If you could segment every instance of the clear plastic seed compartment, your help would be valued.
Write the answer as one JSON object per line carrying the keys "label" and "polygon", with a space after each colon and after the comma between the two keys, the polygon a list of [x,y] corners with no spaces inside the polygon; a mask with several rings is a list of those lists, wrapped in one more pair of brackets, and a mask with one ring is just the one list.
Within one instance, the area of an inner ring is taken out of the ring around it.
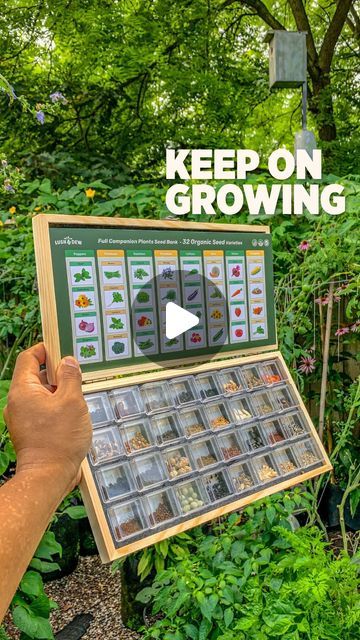
{"label": "clear plastic seed compartment", "polygon": [[158,452],[145,454],[138,458],[133,460],[132,464],[133,466],[133,472],[136,483],[139,490],[143,490],[160,484],[167,479],[167,474],[161,455]]}
{"label": "clear plastic seed compartment", "polygon": [[137,416],[143,413],[144,411],[143,403],[137,386],[133,386],[120,389],[113,390],[109,396],[116,415],[119,420],[122,420]]}
{"label": "clear plastic seed compartment", "polygon": [[195,383],[197,387],[199,396],[202,401],[208,401],[222,394],[217,383],[216,372],[213,373],[205,373],[199,374],[195,376]]}
{"label": "clear plastic seed compartment", "polygon": [[281,422],[284,430],[289,438],[294,438],[305,435],[309,432],[309,428],[302,415],[298,412],[294,411],[286,414],[281,417]]}
{"label": "clear plastic seed compartment", "polygon": [[163,457],[167,470],[169,479],[174,480],[182,476],[190,473],[194,470],[191,456],[189,449],[186,445],[180,445],[182,446],[173,447],[163,452]]}
{"label": "clear plastic seed compartment", "polygon": [[261,425],[263,434],[265,438],[265,443],[270,446],[273,446],[285,441],[287,437],[287,434],[283,426],[282,418],[273,417],[275,418],[264,420]]}
{"label": "clear plastic seed compartment", "polygon": [[289,445],[288,447],[283,447],[273,452],[273,457],[276,463],[278,469],[281,475],[284,476],[289,474],[293,474],[299,470],[299,465],[292,449]]}
{"label": "clear plastic seed compartment", "polygon": [[246,388],[248,390],[252,390],[264,386],[264,382],[261,376],[261,374],[257,365],[248,365],[240,367],[240,372]]}
{"label": "clear plastic seed compartment", "polygon": [[172,488],[168,488],[155,491],[145,496],[143,503],[144,509],[151,527],[156,527],[175,519],[179,516],[179,511]]}
{"label": "clear plastic seed compartment", "polygon": [[202,438],[193,443],[191,447],[191,451],[193,456],[196,467],[200,470],[216,465],[221,459],[221,455],[216,442],[215,438],[211,437],[205,437],[207,438]]}
{"label": "clear plastic seed compartment", "polygon": [[267,445],[266,441],[259,423],[253,423],[245,426],[238,430],[238,435],[241,439],[244,449],[249,452],[256,451],[254,450],[265,448]]}
{"label": "clear plastic seed compartment", "polygon": [[171,381],[169,383],[170,390],[173,402],[177,407],[185,406],[194,402],[199,399],[199,394],[198,389],[195,383],[193,376],[189,376],[187,377],[175,378]]}
{"label": "clear plastic seed compartment", "polygon": [[144,417],[130,421],[124,422],[120,428],[121,437],[126,454],[131,455],[153,446],[154,440],[148,419]]}
{"label": "clear plastic seed compartment", "polygon": [[229,477],[225,469],[221,470],[208,473],[202,477],[203,483],[210,502],[211,503],[224,500],[228,498],[232,493],[232,489]]}
{"label": "clear plastic seed compartment", "polygon": [[232,425],[232,418],[230,413],[224,401],[215,401],[205,405],[205,410],[208,422],[211,429],[215,431],[228,427]]}
{"label": "clear plastic seed compartment", "polygon": [[218,436],[217,441],[222,457],[226,461],[231,460],[240,456],[246,451],[243,445],[237,432],[234,430]]}
{"label": "clear plastic seed compartment", "polygon": [[283,386],[274,388],[272,391],[272,395],[273,401],[274,406],[277,411],[284,411],[296,406],[298,402],[293,393],[289,385],[285,385]]}
{"label": "clear plastic seed compartment", "polygon": [[252,459],[252,468],[255,475],[259,483],[263,483],[263,484],[275,481],[279,477],[279,473],[272,455],[270,454],[265,454]]}
{"label": "clear plastic seed compartment", "polygon": [[181,514],[185,515],[201,509],[209,503],[209,498],[206,492],[201,478],[195,478],[197,479],[190,480],[180,483],[174,487],[174,492],[178,502]]}
{"label": "clear plastic seed compartment", "polygon": [[93,433],[92,443],[89,455],[91,461],[93,465],[97,465],[112,461],[123,454],[124,452],[118,428],[115,424],[114,426],[112,426],[96,429]]}
{"label": "clear plastic seed compartment", "polygon": [[139,498],[119,505],[109,508],[108,513],[111,528],[114,536],[119,543],[125,539],[141,534],[144,531],[149,528],[149,526],[140,501]]}
{"label": "clear plastic seed compartment", "polygon": [[300,467],[303,469],[317,465],[317,466],[323,463],[323,459],[320,453],[314,443],[310,439],[303,442],[298,443],[295,445],[293,445],[293,450],[298,460]]}
{"label": "clear plastic seed compartment", "polygon": [[252,400],[249,395],[244,395],[242,396],[238,396],[229,400],[228,399],[228,404],[232,418],[232,421],[236,424],[241,424],[253,419],[255,416],[255,411],[252,404]]}
{"label": "clear plastic seed compartment", "polygon": [[178,414],[182,430],[187,438],[191,438],[205,432],[207,428],[207,424],[202,406],[192,406],[180,410]]}
{"label": "clear plastic seed compartment", "polygon": [[171,411],[154,415],[150,420],[152,433],[156,444],[160,446],[168,444],[184,436],[182,430],[176,411]]}
{"label": "clear plastic seed compartment", "polygon": [[238,462],[228,467],[228,471],[235,493],[242,493],[252,491],[254,487],[258,484],[258,480],[255,479],[252,472],[249,464],[245,462]]}
{"label": "clear plastic seed compartment", "polygon": [[175,406],[172,397],[168,381],[162,381],[158,382],[147,383],[141,386],[141,394],[143,401],[145,410],[149,415],[159,411],[164,411]]}
{"label": "clear plastic seed compartment", "polygon": [[225,396],[231,396],[244,390],[245,386],[242,380],[241,376],[240,371],[233,368],[229,368],[227,369],[219,370],[216,374],[216,376],[219,388]]}
{"label": "clear plastic seed compartment", "polygon": [[262,417],[271,414],[275,412],[277,408],[274,404],[272,398],[272,393],[266,390],[254,392],[251,396],[251,401],[254,408],[255,412],[258,417]]}
{"label": "clear plastic seed compartment", "polygon": [[258,365],[262,380],[266,386],[271,386],[280,384],[285,381],[287,377],[280,363],[274,359],[270,361],[265,361]]}
{"label": "clear plastic seed compartment", "polygon": [[115,416],[107,394],[105,393],[99,393],[95,394],[87,394],[84,396],[87,403],[90,415],[91,421],[94,427],[101,426],[107,423],[109,423],[115,420]]}
{"label": "clear plastic seed compartment", "polygon": [[136,489],[129,462],[123,462],[119,463],[116,463],[101,469],[96,473],[97,482],[104,502],[108,502],[114,500],[123,498],[135,491]]}

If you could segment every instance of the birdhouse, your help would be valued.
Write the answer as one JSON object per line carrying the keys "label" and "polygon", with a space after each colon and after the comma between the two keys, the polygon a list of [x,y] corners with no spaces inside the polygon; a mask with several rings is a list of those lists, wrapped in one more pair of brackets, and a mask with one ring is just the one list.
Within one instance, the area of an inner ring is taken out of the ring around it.
{"label": "birdhouse", "polygon": [[269,55],[269,80],[270,88],[285,88],[298,87],[306,82],[307,72],[306,32],[279,30],[275,30],[267,33],[265,41],[269,43],[270,50]]}

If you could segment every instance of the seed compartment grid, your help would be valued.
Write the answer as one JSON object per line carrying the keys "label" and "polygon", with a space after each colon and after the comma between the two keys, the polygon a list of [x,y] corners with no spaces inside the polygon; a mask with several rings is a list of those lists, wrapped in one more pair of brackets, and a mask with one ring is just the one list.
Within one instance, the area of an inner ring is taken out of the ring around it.
{"label": "seed compartment grid", "polygon": [[[90,394],[85,398],[93,407],[93,446],[89,456],[101,500],[117,548],[205,513],[214,505],[226,505],[285,479],[300,475],[322,464],[323,459],[311,436],[309,428],[280,364],[274,360],[250,366],[239,365],[192,376],[175,378],[156,383],[133,385],[105,393]],[[268,371],[273,378],[264,378]]]}

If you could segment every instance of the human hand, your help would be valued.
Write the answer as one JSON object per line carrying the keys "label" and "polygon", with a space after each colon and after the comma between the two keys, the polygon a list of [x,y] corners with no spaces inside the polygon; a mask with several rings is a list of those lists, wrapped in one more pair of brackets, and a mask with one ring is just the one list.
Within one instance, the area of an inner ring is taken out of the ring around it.
{"label": "human hand", "polygon": [[90,447],[92,428],[87,405],[83,397],[81,387],[81,372],[77,361],[71,357],[63,358],[57,370],[57,387],[48,386],[45,371],[40,371],[40,366],[45,364],[45,349],[41,342],[18,356],[9,392],[7,406],[4,411],[4,416],[17,456],[17,472],[38,469],[48,469],[53,475],[64,480],[64,493],[71,490],[80,479],[80,465]]}

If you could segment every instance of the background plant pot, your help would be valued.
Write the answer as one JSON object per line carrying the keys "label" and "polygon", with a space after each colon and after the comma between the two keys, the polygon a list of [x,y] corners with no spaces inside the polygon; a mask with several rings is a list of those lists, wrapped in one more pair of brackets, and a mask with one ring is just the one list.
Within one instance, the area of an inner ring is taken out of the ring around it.
{"label": "background plant pot", "polygon": [[96,545],[92,532],[88,518],[83,518],[78,521],[79,525],[80,541],[80,555],[83,556],[97,555],[98,551]]}
{"label": "background plant pot", "polygon": [[121,567],[121,618],[124,625],[129,628],[135,630],[139,630],[144,624],[144,618],[143,616],[144,608],[143,604],[135,600],[138,593],[146,586],[150,585],[152,581],[150,575],[145,581],[141,582],[137,572],[138,560],[137,556],[129,556]]}
{"label": "background plant pot", "polygon": [[349,498],[348,498],[345,505],[344,514],[345,522],[347,527],[353,531],[359,531],[360,529],[360,506],[358,506],[353,517],[351,514],[350,506],[350,502]]}
{"label": "background plant pot", "polygon": [[67,514],[64,514],[59,516],[57,520],[51,525],[51,530],[54,534],[58,543],[62,546],[62,557],[54,556],[54,562],[58,563],[60,567],[59,570],[43,575],[44,580],[47,581],[58,579],[73,572],[78,563],[80,547],[80,536],[79,521],[70,518]]}
{"label": "background plant pot", "polygon": [[338,528],[340,525],[338,506],[342,499],[344,491],[337,485],[332,484],[328,484],[318,504],[319,515],[328,528],[333,529]]}

